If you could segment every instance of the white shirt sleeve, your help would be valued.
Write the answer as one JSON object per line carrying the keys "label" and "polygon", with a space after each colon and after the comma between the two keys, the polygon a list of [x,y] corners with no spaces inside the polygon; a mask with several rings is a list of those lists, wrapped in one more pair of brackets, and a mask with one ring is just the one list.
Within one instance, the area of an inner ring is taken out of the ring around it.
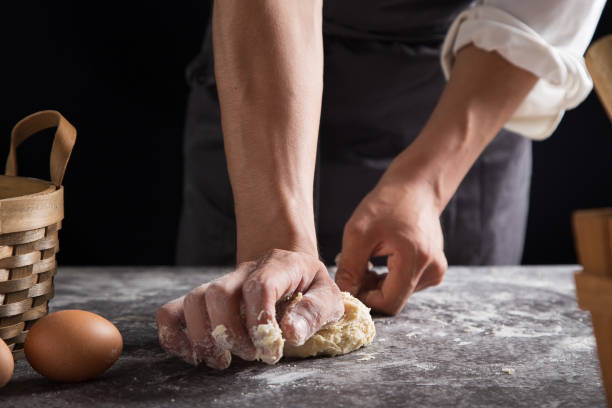
{"label": "white shirt sleeve", "polygon": [[511,63],[532,73],[541,78],[505,126],[509,130],[537,140],[545,139],[553,133],[566,110],[575,107],[583,101],[592,89],[592,82],[585,65],[583,56],[589,44],[606,0],[478,0],[474,6],[461,13],[452,24],[443,44],[441,58],[442,68],[448,80],[455,54],[463,47],[471,43],[484,50],[497,52]]}

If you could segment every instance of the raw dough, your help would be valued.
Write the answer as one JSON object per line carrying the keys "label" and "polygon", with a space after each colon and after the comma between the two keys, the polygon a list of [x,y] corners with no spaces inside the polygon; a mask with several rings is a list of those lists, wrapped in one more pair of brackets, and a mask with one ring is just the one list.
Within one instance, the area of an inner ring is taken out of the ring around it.
{"label": "raw dough", "polygon": [[227,328],[223,325],[217,325],[211,334],[217,345],[225,350],[231,350],[232,344],[228,337]]}
{"label": "raw dough", "polygon": [[279,328],[276,327],[270,322],[264,324],[260,324],[254,328],[253,335],[253,343],[257,350],[256,352],[255,359],[263,361],[268,364],[274,364],[279,361],[282,356],[280,351],[285,343],[285,341]]}
{"label": "raw dough", "polygon": [[[297,357],[304,358],[319,355],[324,355],[333,356],[345,354],[353,351],[361,347],[370,345],[376,333],[374,324],[370,315],[370,309],[365,306],[362,302],[352,296],[347,292],[342,292],[345,310],[343,317],[336,322],[326,325],[316,333],[301,346],[293,346],[285,341],[283,355],[289,357]],[[296,297],[295,302],[298,302],[301,297],[301,293]]]}
{"label": "raw dough", "polygon": [[[260,324],[253,328],[253,341],[258,350],[255,358],[270,364],[275,364],[281,357],[280,352],[282,348],[284,356],[304,358],[319,355],[333,356],[346,354],[371,343],[375,335],[375,327],[370,314],[370,309],[347,292],[342,292],[342,296],[345,310],[344,314],[337,322],[326,325],[316,333],[301,346],[294,346],[285,341],[280,330],[271,323]],[[226,326],[218,324],[213,331],[212,335],[218,345],[226,350],[231,349],[231,343],[228,338]],[[298,293],[287,307],[287,311],[301,300],[302,294]]]}
{"label": "raw dough", "polygon": [[[254,359],[263,361],[269,364],[275,364],[281,358],[280,351],[283,347],[284,341],[280,329],[276,328],[272,323],[268,322],[254,327],[253,332],[253,342],[257,349]],[[224,350],[232,350],[232,343],[229,338],[226,327],[222,324],[216,326],[211,334],[216,344]]]}

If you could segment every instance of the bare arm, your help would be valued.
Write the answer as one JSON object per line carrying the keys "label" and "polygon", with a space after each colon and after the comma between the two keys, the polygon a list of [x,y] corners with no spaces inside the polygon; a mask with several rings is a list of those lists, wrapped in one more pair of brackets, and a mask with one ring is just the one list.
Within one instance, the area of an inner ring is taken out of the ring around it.
{"label": "bare arm", "polygon": [[[213,9],[213,40],[216,75],[228,168],[234,196],[237,227],[237,269],[221,278],[197,287],[185,296],[163,306],[157,313],[160,342],[165,349],[193,364],[203,361],[209,366],[220,369],[229,366],[232,353],[246,360],[259,359],[272,364],[282,357],[284,340],[298,346],[324,325],[341,317],[343,308],[340,292],[318,258],[313,211],[313,181],[322,92],[323,53],[321,24],[322,0],[216,0]],[[276,305],[299,292],[303,293],[302,300],[290,308],[277,324]]]}
{"label": "bare arm", "polygon": [[[336,281],[341,289],[357,294],[370,307],[391,314],[399,314],[412,292],[440,283],[447,267],[439,218],[441,213],[474,162],[511,116],[538,80],[534,75],[511,64],[497,54],[468,45],[459,52],[449,80],[432,115],[416,140],[394,160],[375,188],[360,204],[345,227],[342,254]],[[367,262],[371,256],[388,256],[389,274],[382,279],[367,272]]]}
{"label": "bare arm", "polygon": [[442,211],[477,158],[510,118],[537,81],[537,77],[527,71],[513,65],[494,52],[487,52],[470,45],[459,51],[449,80],[431,117],[415,142],[394,161],[393,173],[402,174],[402,168],[406,166],[405,171],[413,171],[415,167],[419,168],[419,174],[433,187],[438,213]]}
{"label": "bare arm", "polygon": [[216,75],[221,108],[225,147],[230,177],[235,200],[238,241],[238,262],[255,259],[271,248],[297,250],[317,256],[317,251],[313,212],[313,181],[323,82],[322,9],[322,1],[284,0],[222,0],[215,2],[213,13],[213,38]]}

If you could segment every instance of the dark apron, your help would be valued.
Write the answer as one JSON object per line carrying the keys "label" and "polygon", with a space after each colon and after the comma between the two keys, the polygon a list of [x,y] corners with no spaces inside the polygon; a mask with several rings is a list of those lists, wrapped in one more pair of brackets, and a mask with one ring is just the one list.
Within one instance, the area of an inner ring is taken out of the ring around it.
{"label": "dark apron", "polygon": [[[439,51],[446,32],[454,17],[472,2],[465,0],[326,0],[324,4],[324,84],[315,190],[315,206],[320,254],[326,263],[331,263],[340,250],[343,227],[360,200],[373,188],[391,161],[414,140],[430,115],[445,84],[439,61]],[[527,138],[502,130],[485,150],[463,181],[441,217],[445,241],[445,252],[450,264],[472,265],[519,264],[522,256],[528,207],[531,166],[531,143]],[[202,51],[187,69],[187,77],[191,86],[184,140],[184,193],[177,251],[177,262],[182,265],[231,264],[235,262],[235,223],[232,194],[226,167],[212,59],[210,30],[204,41]]]}

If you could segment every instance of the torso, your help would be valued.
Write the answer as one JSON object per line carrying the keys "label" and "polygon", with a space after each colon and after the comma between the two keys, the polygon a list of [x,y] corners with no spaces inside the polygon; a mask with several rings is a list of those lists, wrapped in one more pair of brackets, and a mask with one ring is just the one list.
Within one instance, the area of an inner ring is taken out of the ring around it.
{"label": "torso", "polygon": [[472,4],[474,0],[327,0],[323,2],[324,32],[328,34],[358,38],[389,41],[396,41],[414,44],[429,44],[441,42],[444,38],[447,29],[455,16]]}

